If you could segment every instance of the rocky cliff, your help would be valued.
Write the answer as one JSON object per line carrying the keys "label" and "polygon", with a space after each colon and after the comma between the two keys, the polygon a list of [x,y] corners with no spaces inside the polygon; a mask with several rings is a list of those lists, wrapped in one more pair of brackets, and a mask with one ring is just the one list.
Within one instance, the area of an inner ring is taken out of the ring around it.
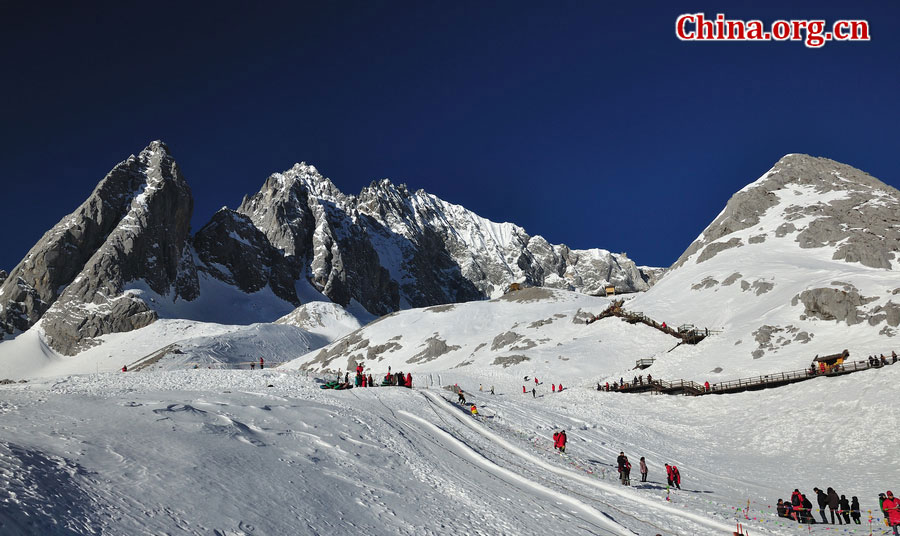
{"label": "rocky cliff", "polygon": [[[114,167],[82,205],[47,232],[9,276],[0,273],[0,329],[5,335],[27,330],[40,319],[47,343],[62,354],[73,354],[93,344],[100,335],[145,327],[163,312],[170,316],[186,310],[180,303],[195,301],[206,281],[217,281],[214,293],[226,288],[252,297],[268,288],[281,309],[300,306],[299,290],[317,292],[339,305],[358,307],[378,316],[404,308],[477,300],[502,295],[512,282],[595,293],[612,283],[621,291],[646,290],[648,277],[627,258],[604,250],[574,250],[550,243],[510,223],[494,223],[420,190],[414,193],[387,180],[372,183],[357,196],[345,195],[311,165],[298,164],[287,171],[269,176],[258,193],[244,199],[237,210],[222,209],[192,237],[189,232],[193,201],[188,185],[165,144],[158,141]],[[190,318],[202,320],[203,312],[192,311]]]}
{"label": "rocky cliff", "polygon": [[151,306],[123,291],[129,282],[145,285],[159,294],[190,300],[198,294],[197,276],[188,245],[192,200],[190,190],[163,142],[154,142],[137,156],[132,156],[115,167],[100,183],[84,203],[45,234],[0,287],[0,320],[6,333],[25,330],[40,319],[48,343],[62,354],[73,354],[92,343],[93,338],[106,333],[131,330],[148,324],[156,318]]}
{"label": "rocky cliff", "polygon": [[357,196],[344,195],[312,166],[299,163],[289,170],[270,176],[257,194],[245,199],[236,211],[246,216],[295,267],[295,272],[305,272],[314,286],[335,302],[346,306],[353,299],[375,314],[382,314],[404,308],[481,299],[501,295],[513,282],[599,294],[607,284],[614,284],[622,291],[646,290],[649,286],[644,275],[629,258],[602,250],[571,250],[563,245],[552,245],[540,236],[530,236],[521,227],[508,223],[497,224],[421,190],[414,192],[385,180],[372,183]]}

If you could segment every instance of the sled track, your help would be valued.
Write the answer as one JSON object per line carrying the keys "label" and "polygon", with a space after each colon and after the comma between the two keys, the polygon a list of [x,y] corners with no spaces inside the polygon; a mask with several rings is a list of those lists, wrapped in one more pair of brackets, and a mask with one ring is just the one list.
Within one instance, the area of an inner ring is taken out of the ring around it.
{"label": "sled track", "polygon": [[[492,443],[501,447],[523,461],[525,465],[532,467],[539,467],[544,470],[563,476],[569,480],[576,480],[591,487],[619,496],[625,499],[673,516],[677,516],[699,524],[719,532],[730,534],[734,531],[731,526],[690,512],[682,511],[668,505],[660,504],[631,492],[565,468],[561,468],[515,446],[471,420],[454,415],[455,420],[486,438]],[[444,413],[455,413],[449,402],[437,395],[425,391],[421,391],[432,403],[432,407],[440,407]],[[623,511],[607,503],[601,503],[643,523],[653,526],[650,522]],[[567,492],[584,496],[576,491],[566,488]],[[593,501],[601,502],[593,498],[585,497]]]}

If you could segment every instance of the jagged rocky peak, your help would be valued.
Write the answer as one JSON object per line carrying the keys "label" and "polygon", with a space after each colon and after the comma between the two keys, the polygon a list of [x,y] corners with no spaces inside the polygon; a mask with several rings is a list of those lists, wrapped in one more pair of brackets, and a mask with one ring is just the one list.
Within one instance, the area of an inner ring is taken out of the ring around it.
{"label": "jagged rocky peak", "polygon": [[294,282],[299,276],[266,237],[247,216],[224,207],[213,215],[212,219],[196,233],[193,243],[198,258],[203,262],[199,269],[220,280],[235,286],[247,293],[256,292],[269,285],[276,295],[295,305],[299,305]]}
{"label": "jagged rocky peak", "polygon": [[[157,319],[155,311],[142,297],[142,293],[150,292],[166,299],[194,300],[199,294],[198,279],[189,244],[190,220],[194,203],[189,187],[164,143],[156,140],[137,156],[133,156],[115,168],[105,181],[114,175],[124,173],[127,180],[119,192],[117,212],[108,213],[110,224],[106,233],[92,233],[92,251],[83,251],[78,264],[72,267],[73,277],[43,316],[42,325],[48,344],[61,353],[71,355],[94,343],[94,338],[107,333],[127,331],[145,326]],[[88,213],[81,216],[78,227],[98,228],[98,222]],[[96,191],[83,206],[97,204]]]}
{"label": "jagged rocky peak", "polygon": [[[176,189],[186,190],[189,201],[190,193],[164,143],[156,140],[138,155],[133,155],[113,168],[98,184],[88,198],[73,212],[66,216],[43,236],[13,270],[0,287],[0,330],[9,333],[28,329],[56,302],[62,289],[70,285],[86,264],[130,211],[131,206],[135,201],[139,204],[168,178],[180,181]],[[186,234],[190,211],[190,201],[182,210],[182,218],[187,215],[179,232]]]}
{"label": "jagged rocky peak", "polygon": [[786,237],[802,248],[832,248],[832,259],[858,263],[875,268],[892,270],[900,244],[900,192],[866,173],[850,166],[828,159],[799,154],[789,154],[777,162],[767,173],[732,196],[725,208],[673,265],[673,269],[689,262],[702,263],[724,250]]}

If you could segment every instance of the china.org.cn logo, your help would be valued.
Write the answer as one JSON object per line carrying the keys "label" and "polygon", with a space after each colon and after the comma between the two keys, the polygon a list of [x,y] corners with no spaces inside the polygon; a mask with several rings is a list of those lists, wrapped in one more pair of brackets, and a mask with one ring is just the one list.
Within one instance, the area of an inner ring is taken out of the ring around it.
{"label": "china.org.cn logo", "polygon": [[727,19],[724,14],[717,14],[714,19],[707,19],[703,13],[681,14],[676,20],[675,35],[683,41],[803,41],[806,47],[819,48],[829,41],[870,41],[869,23],[865,20],[837,20],[829,26],[825,20],[811,19],[788,20],[778,19],[767,26],[760,20]]}

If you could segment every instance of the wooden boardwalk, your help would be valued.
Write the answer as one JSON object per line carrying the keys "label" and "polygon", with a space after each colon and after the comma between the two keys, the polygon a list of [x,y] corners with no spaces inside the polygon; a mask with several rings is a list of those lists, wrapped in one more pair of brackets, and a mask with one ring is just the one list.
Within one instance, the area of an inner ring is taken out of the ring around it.
{"label": "wooden boardwalk", "polygon": [[709,329],[701,329],[689,324],[682,325],[675,329],[663,323],[659,323],[640,312],[625,311],[622,307],[624,300],[615,301],[606,309],[598,315],[588,320],[587,324],[606,318],[614,316],[621,318],[631,324],[642,323],[681,340],[680,344],[697,344],[710,334]]}
{"label": "wooden boardwalk", "polygon": [[824,373],[812,367],[806,369],[777,373],[710,384],[710,389],[706,390],[705,385],[689,380],[680,380],[668,381],[655,379],[651,382],[646,382],[635,384],[627,384],[616,389],[610,388],[610,392],[634,393],[649,392],[656,394],[667,394],[693,396],[734,393],[772,388],[821,377],[835,377],[875,368],[881,368],[894,363],[890,360],[884,365],[880,360],[876,360],[874,364],[867,361],[859,361],[841,364]]}

